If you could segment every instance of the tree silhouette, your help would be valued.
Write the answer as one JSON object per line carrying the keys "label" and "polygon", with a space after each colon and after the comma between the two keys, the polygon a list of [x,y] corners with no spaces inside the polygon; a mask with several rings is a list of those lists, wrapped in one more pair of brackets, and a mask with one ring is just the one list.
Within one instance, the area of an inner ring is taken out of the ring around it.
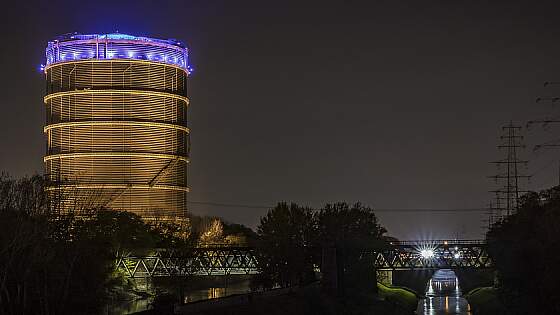
{"label": "tree silhouette", "polygon": [[321,266],[321,249],[326,246],[336,248],[337,256],[337,265],[339,269],[339,284],[346,282],[351,286],[362,288],[366,287],[375,290],[376,284],[374,264],[375,250],[380,248],[384,243],[383,234],[387,231],[380,226],[372,209],[359,203],[350,206],[346,203],[327,204],[320,210],[314,213],[309,209],[294,204],[280,203],[262,218],[257,231],[258,237],[257,248],[259,268],[261,273],[257,279],[258,284],[265,287],[298,285],[315,279],[313,270],[314,266]]}
{"label": "tree silhouette", "polygon": [[506,301],[511,314],[560,314],[560,292],[558,288],[560,257],[560,186],[538,193],[532,192],[523,196],[521,206],[517,213],[509,217],[504,221],[493,226],[487,234],[490,255],[497,270],[498,282],[502,297]]}
{"label": "tree silhouette", "polygon": [[[175,237],[178,228],[168,223],[150,226],[133,213],[111,211],[104,209],[83,209],[65,216],[51,210],[58,208],[45,196],[44,181],[39,175],[17,180],[1,175],[0,183],[0,315],[33,314],[98,314],[100,308],[109,297],[118,293],[115,288],[126,285],[123,278],[114,268],[115,256],[122,252],[149,250],[158,247],[186,247],[189,241]],[[87,218],[75,215],[87,213]]]}
{"label": "tree silhouette", "polygon": [[317,239],[324,246],[335,246],[337,253],[337,263],[339,271],[339,286],[344,285],[363,288],[376,289],[376,278],[374,266],[375,250],[381,248],[384,243],[383,234],[387,231],[380,226],[372,208],[364,206],[358,202],[351,206],[343,202],[326,205],[314,215],[317,228]]}
{"label": "tree silhouette", "polygon": [[257,244],[258,266],[260,273],[256,280],[257,284],[268,288],[278,285],[285,287],[302,284],[314,280],[313,265],[312,242],[314,238],[314,232],[313,215],[309,209],[294,204],[278,203],[276,207],[270,210],[261,220],[257,232],[259,239]]}

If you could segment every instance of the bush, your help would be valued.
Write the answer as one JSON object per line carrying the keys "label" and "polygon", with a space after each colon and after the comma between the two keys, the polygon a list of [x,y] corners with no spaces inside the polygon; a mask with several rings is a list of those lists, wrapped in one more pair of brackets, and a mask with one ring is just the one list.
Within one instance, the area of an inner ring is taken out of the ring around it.
{"label": "bush", "polygon": [[560,223],[560,186],[538,193],[527,193],[522,200],[522,205],[517,213],[507,218],[504,222],[494,225],[487,234],[490,255],[497,270],[500,293],[503,299],[508,301],[508,307],[511,307],[512,314],[560,314],[560,304],[550,301],[560,301],[560,293],[557,289],[560,271],[557,267],[560,263],[560,239],[558,235]]}

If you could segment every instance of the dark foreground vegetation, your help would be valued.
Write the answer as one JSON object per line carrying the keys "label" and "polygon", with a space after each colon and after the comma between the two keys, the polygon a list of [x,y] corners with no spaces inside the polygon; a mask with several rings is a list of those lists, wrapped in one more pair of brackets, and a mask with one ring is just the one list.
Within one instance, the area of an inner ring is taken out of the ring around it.
{"label": "dark foreground vegetation", "polygon": [[[187,253],[199,243],[242,243],[257,247],[260,275],[253,280],[252,287],[256,289],[269,289],[275,287],[295,287],[304,288],[298,292],[267,301],[271,314],[317,314],[316,310],[324,310],[326,314],[365,314],[379,308],[383,314],[410,313],[410,300],[390,288],[383,287],[379,294],[373,267],[374,251],[386,245],[385,230],[379,225],[373,210],[360,204],[349,205],[345,203],[328,204],[318,211],[292,204],[280,203],[263,218],[256,233],[241,225],[229,224],[215,218],[190,217],[188,224],[167,221],[147,223],[135,214],[112,211],[99,207],[76,208],[70,213],[61,214],[60,209],[65,200],[48,200],[44,191],[45,183],[41,176],[17,179],[2,175],[0,179],[0,315],[35,314],[99,314],[101,309],[110,300],[128,299],[142,295],[133,283],[114,268],[115,258],[124,253],[148,254],[156,248],[166,248]],[[170,306],[181,301],[180,291],[188,287],[190,279],[159,279],[158,287],[168,288],[156,296],[154,303],[163,314],[169,314]],[[326,289],[317,287],[318,272],[320,268],[329,269],[337,284]],[[335,263],[323,266],[325,248]],[[255,308],[265,307],[256,303]]]}
{"label": "dark foreground vegetation", "polygon": [[[359,203],[351,205],[342,202],[325,205],[322,209],[314,210],[295,204],[280,203],[263,217],[257,230],[258,237],[256,242],[260,273],[255,279],[253,286],[257,288],[286,287],[301,287],[305,288],[294,293],[261,301],[263,305],[255,302],[236,313],[226,309],[215,314],[399,314],[412,314],[416,308],[418,299],[413,292],[400,288],[392,288],[377,283],[376,272],[374,268],[375,252],[388,245],[388,239],[383,235],[387,232],[378,222],[373,210]],[[325,275],[331,272],[336,275],[336,288],[330,291]],[[318,280],[316,269],[321,269],[323,277],[321,288],[311,284]],[[335,263],[326,265],[329,254]]]}
{"label": "dark foreground vegetation", "polygon": [[[112,211],[102,208],[75,208],[71,214],[60,215],[59,209],[64,200],[48,200],[44,191],[45,183],[41,175],[17,180],[1,174],[0,179],[0,315],[33,314],[98,314],[103,306],[110,301],[137,298],[145,293],[137,292],[135,284],[114,269],[115,258],[123,253],[147,254],[157,248],[165,248],[187,252],[204,236],[211,241],[226,241],[230,239],[249,239],[255,234],[243,226],[217,223],[215,218],[204,218],[194,217],[195,224],[187,225],[170,222],[152,222],[148,224],[135,214]],[[171,281],[162,281],[160,287],[175,289],[184,284]]]}
{"label": "dark foreground vegetation", "polygon": [[80,209],[80,215],[58,215],[58,205],[47,199],[44,193],[44,180],[39,176],[15,180],[2,175],[0,184],[0,314],[96,314],[108,299],[119,299],[133,291],[132,284],[114,269],[114,259],[120,252],[162,247],[180,247],[186,245],[189,239],[177,237],[180,227],[172,224],[164,223],[148,225],[134,214],[97,209]]}
{"label": "dark foreground vegetation", "polygon": [[524,196],[518,212],[492,227],[487,236],[489,248],[489,253],[492,258],[497,271],[496,287],[482,288],[471,292],[466,296],[476,314],[560,314],[560,293],[558,289],[560,278],[560,218],[560,186],[540,192],[530,192]]}
{"label": "dark foreground vegetation", "polygon": [[351,206],[345,203],[328,204],[320,210],[316,211],[295,204],[279,203],[275,208],[271,210],[262,218],[257,230],[258,238],[257,249],[260,274],[256,279],[255,286],[260,286],[266,288],[277,286],[283,287],[306,284],[316,280],[315,267],[327,267],[322,265],[324,258],[324,250],[330,249],[336,264],[332,273],[337,273],[339,294],[347,287],[359,287],[376,292],[376,276],[373,268],[375,256],[374,251],[382,248],[387,243],[384,237],[385,229],[379,225],[377,218],[372,209],[357,203]]}
{"label": "dark foreground vegetation", "polygon": [[494,287],[479,287],[468,292],[465,296],[472,308],[475,314],[509,314],[506,308],[503,303],[503,299],[500,295],[499,289]]}

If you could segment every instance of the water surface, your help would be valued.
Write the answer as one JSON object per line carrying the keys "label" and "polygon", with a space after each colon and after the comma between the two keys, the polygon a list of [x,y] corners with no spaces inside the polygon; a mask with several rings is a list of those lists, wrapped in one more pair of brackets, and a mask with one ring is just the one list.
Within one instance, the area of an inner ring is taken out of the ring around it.
{"label": "water surface", "polygon": [[448,269],[442,269],[436,271],[432,277],[428,282],[425,294],[427,298],[420,300],[418,305],[417,314],[422,315],[438,315],[449,314],[472,315],[468,302],[462,297],[458,279],[453,271]]}

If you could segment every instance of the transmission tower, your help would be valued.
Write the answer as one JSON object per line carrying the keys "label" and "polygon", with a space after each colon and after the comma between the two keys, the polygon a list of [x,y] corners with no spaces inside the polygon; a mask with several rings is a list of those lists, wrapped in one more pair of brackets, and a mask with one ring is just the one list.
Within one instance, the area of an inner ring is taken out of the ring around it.
{"label": "transmission tower", "polygon": [[500,137],[500,144],[497,146],[500,151],[506,151],[506,157],[500,160],[491,162],[496,165],[497,169],[496,175],[490,176],[496,183],[497,189],[490,191],[495,194],[495,199],[494,203],[490,205],[489,220],[489,226],[501,221],[506,217],[513,214],[518,210],[520,194],[528,192],[520,189],[520,180],[527,180],[531,177],[523,174],[520,167],[526,167],[528,161],[519,159],[518,154],[521,148],[525,148],[522,142],[523,136],[520,135],[521,127],[511,123],[501,128],[503,133]]}

